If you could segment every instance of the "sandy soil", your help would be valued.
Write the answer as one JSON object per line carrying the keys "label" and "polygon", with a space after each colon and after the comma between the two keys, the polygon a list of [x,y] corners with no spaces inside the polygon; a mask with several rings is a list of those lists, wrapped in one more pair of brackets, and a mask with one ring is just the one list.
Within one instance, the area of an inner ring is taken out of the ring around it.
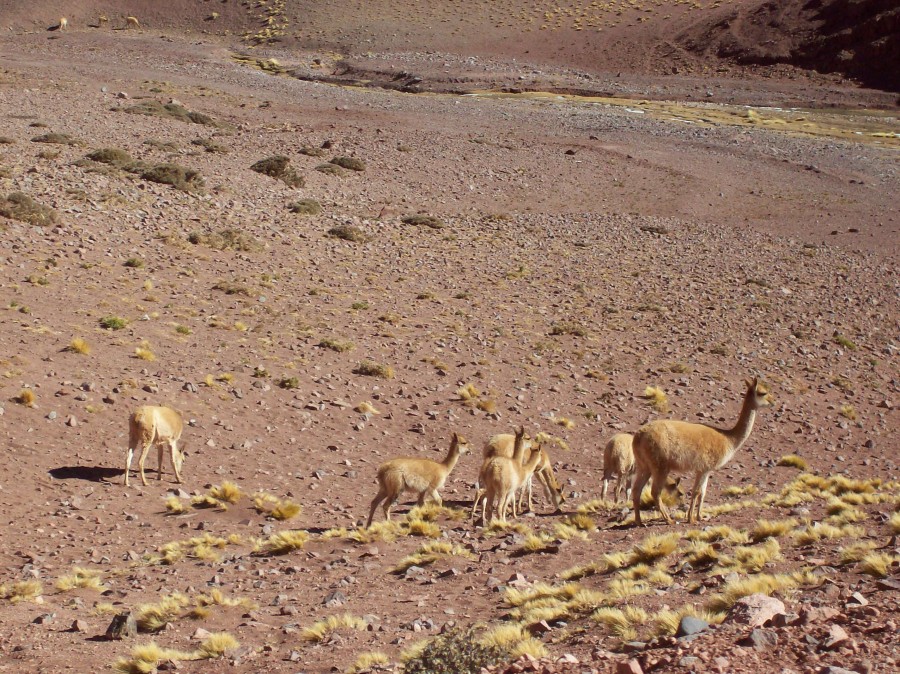
{"label": "sandy soil", "polygon": [[[7,449],[0,456],[0,598],[25,580],[41,581],[38,597],[0,600],[0,672],[101,671],[145,642],[192,652],[209,631],[228,630],[241,644],[217,660],[177,662],[187,672],[345,672],[363,652],[383,651],[391,671],[410,645],[456,624],[498,626],[516,618],[511,593],[541,583],[563,585],[563,571],[633,547],[648,535],[723,525],[750,530],[760,519],[797,521],[767,562],[738,576],[811,570],[817,578],[778,592],[791,616],[762,629],[778,641],[745,642],[752,628],[731,618],[692,641],[656,638],[649,619],[617,633],[590,617],[596,607],[633,606],[649,612],[708,604],[735,571],[684,564],[686,543],[660,562],[669,575],[642,594],[614,595],[615,570],[576,581],[599,595],[542,625],[525,622],[548,652],[536,671],[614,671],[633,657],[644,671],[773,671],[820,672],[831,666],[886,673],[897,668],[898,312],[897,120],[891,111],[869,111],[884,95],[817,80],[721,78],[711,103],[674,95],[664,104],[537,97],[483,97],[334,86],[297,77],[337,65],[334,54],[270,44],[251,50],[254,58],[278,58],[277,75],[232,58],[248,46],[215,35],[75,29],[64,33],[15,29],[0,36],[0,198],[19,191],[54,210],[57,219],[44,227],[1,217],[0,425]],[[484,440],[521,424],[564,440],[549,450],[569,501],[554,515],[543,501],[521,520],[546,546],[532,553],[522,531],[489,532],[448,510],[436,515],[441,539],[466,551],[407,573],[392,570],[427,541],[411,534],[387,540],[352,533],[367,515],[378,463],[401,454],[441,459],[455,431],[472,445],[444,487],[445,506],[468,508]],[[747,446],[711,479],[707,505],[734,504],[699,525],[625,527],[623,505],[598,504],[604,443],[610,435],[665,415],[723,426],[736,420],[745,376],[768,381],[776,404],[762,412]],[[173,405],[188,419],[183,486],[167,469],[161,482],[122,484],[129,412],[144,403]],[[176,591],[189,598],[160,632],[113,642],[102,638],[114,612],[132,610]],[[84,157],[99,148],[118,148],[150,166],[171,162],[200,172],[204,185],[187,192]],[[864,479],[797,502],[768,497],[795,483],[797,468],[775,465],[786,454],[800,455],[813,475]],[[771,90],[821,103],[841,99],[842,109],[795,112],[736,107]],[[319,619],[344,612],[367,619],[366,630],[339,629],[319,643],[304,642],[301,632]],[[301,514],[283,524],[255,511],[250,496],[260,489],[303,506]],[[215,125],[128,113],[132,105],[172,101],[211,118]],[[365,62],[463,64],[468,57],[378,48]],[[189,498],[229,480],[246,495],[227,509],[188,508]],[[249,169],[256,160],[285,154],[305,184],[293,187]],[[165,544],[210,534],[225,547],[159,562]],[[284,529],[310,532],[305,547],[281,556],[253,545]],[[888,560],[881,579],[841,552],[851,543],[868,543]],[[104,590],[56,588],[75,566],[101,572]],[[640,98],[651,88],[686,86],[648,71],[623,78]],[[483,58],[491,89],[518,70],[509,55]],[[854,506],[834,538],[796,535]],[[256,606],[221,606],[187,615],[213,589]],[[218,249],[203,238],[228,229],[246,236],[244,250]],[[316,169],[336,156],[360,158],[365,170],[324,173]],[[576,74],[550,63],[559,90],[584,90]],[[647,385],[666,391],[670,412],[656,411],[642,396]],[[593,524],[583,536],[558,526],[579,509]],[[391,367],[391,379],[358,374],[363,360]],[[300,199],[317,200],[323,212],[304,216],[288,209]],[[402,222],[417,213],[441,218],[440,229]],[[357,227],[364,240],[347,241],[328,234],[338,227]],[[164,502],[178,487],[185,514],[168,514]],[[69,135],[72,145],[33,142],[49,131]],[[457,393],[467,383],[479,390],[480,409]],[[715,543],[721,559],[738,554],[736,540]],[[127,319],[121,330],[100,327],[105,316]],[[88,342],[88,355],[70,349],[75,337]],[[35,395],[31,406],[16,401],[24,389]],[[380,414],[354,411],[367,400]],[[346,352],[322,345],[347,341]]]}

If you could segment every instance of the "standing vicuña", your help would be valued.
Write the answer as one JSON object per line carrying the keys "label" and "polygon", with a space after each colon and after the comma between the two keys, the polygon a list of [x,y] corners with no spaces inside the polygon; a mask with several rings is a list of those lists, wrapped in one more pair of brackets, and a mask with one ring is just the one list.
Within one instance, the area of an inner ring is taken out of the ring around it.
{"label": "standing vicu\u00f1a", "polygon": [[513,518],[517,516],[515,494],[532,475],[541,459],[541,448],[539,444],[531,447],[529,458],[523,463],[517,458],[523,456],[525,430],[521,427],[515,435],[513,457],[495,456],[485,459],[479,474],[479,483],[484,487],[484,496],[482,502],[482,523],[487,526],[489,516],[493,515],[496,502],[496,510],[499,521],[506,522],[506,509],[511,506]]}
{"label": "standing vicu\u00f1a", "polygon": [[140,29],[140,23],[136,17],[132,16],[126,16],[126,23],[125,30],[132,29]]}
{"label": "standing vicu\u00f1a", "polygon": [[448,453],[443,461],[439,462],[433,460],[420,458],[398,458],[385,462],[379,467],[377,475],[379,490],[371,504],[367,527],[371,526],[376,510],[380,502],[385,501],[383,508],[385,519],[390,520],[390,509],[403,492],[414,492],[418,494],[418,505],[422,505],[427,495],[440,506],[443,502],[438,492],[442,489],[450,473],[456,465],[460,456],[470,450],[467,441],[454,432]]}
{"label": "standing vicu\u00f1a", "polygon": [[607,495],[609,483],[615,475],[617,477],[613,492],[614,497],[618,501],[624,495],[626,500],[631,496],[631,486],[630,481],[634,471],[633,435],[628,433],[616,433],[608,442],[604,450],[604,472],[601,498],[605,500]]}
{"label": "standing vicu\u00f1a", "polygon": [[[554,506],[554,512],[560,512],[562,503],[566,501],[565,496],[554,472],[548,452],[541,446],[541,452],[540,459],[533,473],[542,484],[546,498]],[[492,436],[484,446],[483,451],[483,459],[488,459],[495,456],[513,458],[515,434],[502,433]],[[523,513],[523,502],[527,494],[528,511],[533,511],[533,499],[532,476],[529,476],[522,490],[517,508]],[[529,452],[534,445],[540,443],[525,437],[520,461],[525,461],[525,452]],[[483,486],[480,481],[476,486],[476,497],[473,506],[473,517],[479,500],[484,494]]]}
{"label": "standing vicu\u00f1a", "polygon": [[61,17],[58,26],[58,31],[63,31],[67,29],[68,27],[68,21],[66,17]]}
{"label": "standing vicu\u00f1a", "polygon": [[168,407],[156,406],[140,406],[131,414],[129,421],[129,443],[125,476],[125,485],[129,486],[129,473],[135,450],[141,447],[139,466],[142,484],[147,485],[144,469],[146,457],[154,443],[158,447],[158,479],[162,480],[162,473],[164,457],[164,445],[168,445],[177,483],[182,483],[180,471],[185,457],[176,445],[183,431],[183,421],[179,412]]}
{"label": "standing vicu\u00f1a", "polygon": [[702,424],[670,420],[657,420],[642,426],[634,436],[633,447],[636,469],[632,495],[636,526],[641,524],[640,495],[647,481],[652,477],[652,493],[656,506],[667,523],[674,523],[667,508],[660,498],[662,488],[670,471],[687,471],[695,474],[688,516],[689,524],[699,520],[710,474],[725,465],[746,441],[752,431],[757,409],[770,405],[768,389],[756,379],[746,381],[747,388],[738,422],[730,429],[718,429]]}

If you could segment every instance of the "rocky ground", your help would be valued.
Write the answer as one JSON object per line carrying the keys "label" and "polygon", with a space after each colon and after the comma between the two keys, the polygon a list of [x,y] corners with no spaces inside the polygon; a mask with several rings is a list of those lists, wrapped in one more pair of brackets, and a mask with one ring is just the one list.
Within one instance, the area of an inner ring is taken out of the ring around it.
{"label": "rocky ground", "polygon": [[[260,69],[267,59],[309,70],[334,61],[328,53],[266,46],[237,61],[246,46],[208,35],[83,29],[61,33],[11,31],[0,37],[0,214],[0,304],[0,427],[8,449],[0,455],[0,672],[99,671],[123,657],[122,671],[289,672],[396,670],[430,638],[476,624],[474,636],[506,653],[492,671],[887,672],[897,669],[898,505],[897,121],[892,110],[775,112],[728,105],[762,86],[790,92],[792,83],[723,79],[714,103],[642,105],[637,102],[459,96],[334,86]],[[767,381],[776,404],[762,413],[747,446],[710,480],[707,521],[635,530],[624,505],[598,501],[605,439],[660,416],[727,425],[736,420],[745,376]],[[484,529],[466,517],[485,439],[520,425],[557,436],[549,451],[568,497],[561,514],[542,501],[511,528]],[[442,458],[455,431],[471,444],[444,488],[445,510],[397,507],[397,525],[363,530],[378,463],[397,454]],[[175,485],[171,471],[123,486],[128,413],[143,403],[173,405],[186,418],[184,484]],[[131,611],[140,618],[139,635],[105,639],[112,615]],[[303,508],[294,518],[278,522],[262,492]],[[279,179],[250,169],[277,154],[291,160]],[[847,86],[840,94],[859,106],[881,96]],[[654,407],[644,394],[649,385],[666,392]],[[497,59],[488,67],[506,73],[512,61]],[[151,641],[170,652],[133,649]]]}

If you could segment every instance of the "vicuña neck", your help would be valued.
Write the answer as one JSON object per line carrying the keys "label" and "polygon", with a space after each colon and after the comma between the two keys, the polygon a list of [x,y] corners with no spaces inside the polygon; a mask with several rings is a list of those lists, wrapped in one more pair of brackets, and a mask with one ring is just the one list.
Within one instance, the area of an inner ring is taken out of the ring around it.
{"label": "vicu\u00f1a neck", "polygon": [[446,466],[452,470],[459,458],[459,445],[458,441],[455,437],[451,443],[449,451],[442,464]]}
{"label": "vicu\u00f1a neck", "polygon": [[756,414],[756,410],[753,404],[755,391],[750,388],[745,396],[740,415],[734,427],[724,433],[732,443],[733,447],[732,452],[736,451],[746,442],[752,431],[754,424]]}
{"label": "vicu\u00f1a neck", "polygon": [[513,454],[512,459],[519,464],[523,463],[524,455],[525,443],[524,436],[520,436],[516,435]]}

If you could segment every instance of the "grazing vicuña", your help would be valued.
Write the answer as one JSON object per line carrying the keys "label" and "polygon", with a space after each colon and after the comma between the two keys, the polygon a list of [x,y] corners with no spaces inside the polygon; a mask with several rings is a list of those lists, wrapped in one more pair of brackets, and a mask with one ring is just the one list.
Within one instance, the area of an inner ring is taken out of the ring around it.
{"label": "grazing vicu\u00f1a", "polygon": [[141,448],[139,466],[142,484],[147,485],[144,469],[146,458],[152,446],[156,443],[158,451],[158,479],[162,480],[162,473],[164,457],[164,445],[168,445],[177,483],[182,483],[180,471],[185,457],[176,445],[183,431],[183,421],[179,412],[168,407],[156,406],[140,406],[131,414],[129,421],[129,443],[125,476],[125,485],[129,486],[129,473],[135,450]]}
{"label": "grazing vicu\u00f1a", "polygon": [[616,433],[608,442],[604,450],[604,471],[602,492],[601,497],[605,500],[607,495],[609,483],[615,475],[617,478],[613,493],[616,500],[622,499],[623,493],[627,501],[631,494],[630,479],[634,470],[634,456],[632,446],[634,435],[626,433]]}

